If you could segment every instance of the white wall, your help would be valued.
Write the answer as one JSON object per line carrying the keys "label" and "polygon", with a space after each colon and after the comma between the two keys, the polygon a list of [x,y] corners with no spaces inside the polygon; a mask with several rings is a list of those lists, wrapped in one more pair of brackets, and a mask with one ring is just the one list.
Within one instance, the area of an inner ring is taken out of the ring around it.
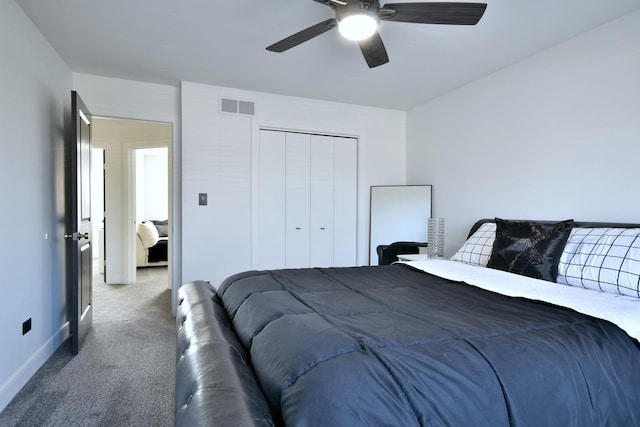
{"label": "white wall", "polygon": [[410,111],[407,118],[407,183],[433,183],[433,215],[446,218],[446,255],[460,247],[473,221],[485,217],[592,220],[640,222],[640,199],[637,192],[640,172],[640,11],[636,11]]}
{"label": "white wall", "polygon": [[[65,137],[69,135],[71,71],[13,1],[0,1],[0,8],[0,117],[0,195],[2,196],[0,253],[1,288],[4,302],[0,316],[0,411],[4,408],[19,390],[55,350],[68,334],[67,290],[64,281],[63,263],[64,205],[63,144]],[[32,330],[22,336],[22,322],[32,318]]]}
{"label": "white wall", "polygon": [[[404,112],[267,94],[184,82],[182,86],[183,172],[182,190],[183,198],[183,281],[202,279],[217,285],[228,275],[251,268],[252,210],[252,170],[258,133],[261,127],[333,134],[358,137],[358,264],[368,264],[369,186],[381,184],[404,184],[406,171],[405,164],[405,132],[406,120]],[[255,102],[256,115],[252,117],[219,113],[218,102],[221,97]],[[198,206],[198,193],[209,193],[208,206]]]}

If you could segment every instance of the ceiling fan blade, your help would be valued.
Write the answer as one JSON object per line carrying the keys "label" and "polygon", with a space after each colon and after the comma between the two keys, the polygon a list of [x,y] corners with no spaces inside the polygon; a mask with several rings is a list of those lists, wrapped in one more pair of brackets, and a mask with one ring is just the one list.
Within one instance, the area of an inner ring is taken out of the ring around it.
{"label": "ceiling fan blade", "polygon": [[387,52],[382,40],[378,32],[375,32],[372,36],[365,40],[360,41],[359,44],[360,48],[369,68],[373,68],[389,62]]}
{"label": "ceiling fan blade", "polygon": [[326,5],[330,5],[331,3],[336,4],[343,6],[345,6],[348,4],[346,0],[314,0],[314,1],[325,4]]}
{"label": "ceiling fan blade", "polygon": [[434,3],[388,3],[379,9],[379,16],[381,20],[400,22],[435,24],[464,25],[475,25],[483,15],[488,4],[482,3],[436,2]]}
{"label": "ceiling fan blade", "polygon": [[302,43],[320,35],[333,28],[338,24],[335,18],[332,18],[307,28],[296,33],[267,47],[266,49],[273,52],[283,52]]}

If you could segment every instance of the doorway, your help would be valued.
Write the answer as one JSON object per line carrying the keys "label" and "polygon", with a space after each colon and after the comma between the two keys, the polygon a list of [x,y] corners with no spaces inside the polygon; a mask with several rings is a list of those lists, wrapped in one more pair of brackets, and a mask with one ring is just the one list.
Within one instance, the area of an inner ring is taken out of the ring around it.
{"label": "doorway", "polygon": [[[155,197],[156,201],[161,197],[164,201],[164,210],[159,211],[156,206],[150,215],[155,214],[164,218],[146,218],[165,222],[167,239],[171,239],[171,232],[173,199],[171,190],[172,174],[172,147],[173,131],[171,123],[103,117],[96,117],[92,134],[94,147],[104,151],[104,252],[105,256],[104,277],[106,284],[132,284],[136,282],[137,262],[136,258],[137,228],[144,211],[137,203],[138,194],[144,194],[145,190],[136,188],[138,170],[145,171],[145,166],[136,165],[137,151],[152,150],[140,155],[144,158],[153,153],[153,160],[148,163],[164,169],[160,172],[156,172],[153,179],[157,180],[162,177],[164,189],[160,191],[160,197]],[[171,289],[171,245],[167,245],[166,278],[166,287]],[[160,151],[165,155],[159,156]]]}
{"label": "doorway", "polygon": [[168,250],[169,246],[168,231],[169,194],[168,189],[168,147],[156,147],[154,148],[135,148],[132,153],[133,171],[133,183],[134,201],[133,205],[135,222],[137,226],[135,244],[136,276],[143,269],[166,267],[168,263]]}
{"label": "doorway", "polygon": [[91,152],[91,209],[92,234],[96,240],[93,252],[93,266],[100,272],[103,282],[106,282],[104,267],[104,187],[104,171],[105,149],[92,147]]}

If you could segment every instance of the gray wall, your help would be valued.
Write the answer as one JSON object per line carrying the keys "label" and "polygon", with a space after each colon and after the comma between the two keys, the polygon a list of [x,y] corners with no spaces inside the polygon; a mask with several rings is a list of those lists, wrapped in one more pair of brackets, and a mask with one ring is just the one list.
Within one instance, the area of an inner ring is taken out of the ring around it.
{"label": "gray wall", "polygon": [[[53,352],[68,333],[68,320],[62,267],[63,263],[63,141],[69,130],[67,125],[70,115],[71,71],[13,1],[0,1],[0,133],[0,194],[3,202],[0,211],[1,237],[0,264],[3,305],[0,316],[0,409],[4,408],[17,392]],[[32,318],[32,330],[23,336],[22,324],[28,318]]]}
{"label": "gray wall", "polygon": [[638,195],[640,147],[640,11],[636,11],[410,111],[407,120],[407,183],[433,183],[433,216],[446,218],[446,254],[451,255],[463,242],[472,223],[481,217],[598,220],[640,222],[640,199]]}

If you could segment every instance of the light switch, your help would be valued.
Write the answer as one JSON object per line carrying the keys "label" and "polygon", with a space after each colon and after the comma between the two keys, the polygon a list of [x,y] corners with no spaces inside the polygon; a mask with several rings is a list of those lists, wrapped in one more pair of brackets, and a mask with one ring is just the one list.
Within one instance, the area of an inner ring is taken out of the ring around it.
{"label": "light switch", "polygon": [[206,206],[207,204],[207,193],[199,193],[199,205],[202,206]]}

